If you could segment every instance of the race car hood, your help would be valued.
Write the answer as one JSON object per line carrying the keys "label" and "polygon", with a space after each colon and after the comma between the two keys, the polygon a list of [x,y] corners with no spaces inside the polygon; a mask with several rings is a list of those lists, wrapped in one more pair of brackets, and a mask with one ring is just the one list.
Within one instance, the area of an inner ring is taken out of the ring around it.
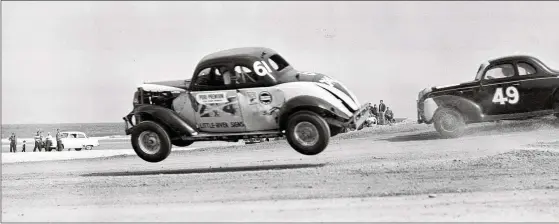
{"label": "race car hood", "polygon": [[150,82],[144,84],[151,84],[156,85],[165,86],[182,89],[184,90],[188,90],[190,85],[191,79],[188,79],[184,80],[174,80],[168,81]]}
{"label": "race car hood", "polygon": [[469,81],[467,82],[463,82],[463,83],[447,85],[435,86],[431,87],[433,91],[442,91],[454,89],[458,89],[472,87],[476,86],[479,83],[475,81]]}
{"label": "race car hood", "polygon": [[346,104],[354,111],[358,109],[359,103],[355,95],[346,87],[340,82],[324,74],[312,72],[296,71],[295,70],[288,73],[284,73],[278,81],[278,83],[297,82],[315,82],[319,86],[323,88],[334,95],[341,100]]}

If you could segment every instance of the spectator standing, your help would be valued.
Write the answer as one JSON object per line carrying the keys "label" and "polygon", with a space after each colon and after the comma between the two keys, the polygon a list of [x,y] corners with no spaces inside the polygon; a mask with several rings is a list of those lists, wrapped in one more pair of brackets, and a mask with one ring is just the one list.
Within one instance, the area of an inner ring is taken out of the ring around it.
{"label": "spectator standing", "polygon": [[41,145],[40,147],[41,139],[40,133],[38,130],[36,134],[34,137],[35,144],[34,147],[33,152],[35,152],[38,148],[40,153],[41,149]]}
{"label": "spectator standing", "polygon": [[49,131],[46,138],[45,149],[45,151],[49,151],[51,146],[52,146],[52,137]]}
{"label": "spectator standing", "polygon": [[379,111],[377,106],[375,103],[372,108],[371,112],[377,119],[378,121],[378,115]]}
{"label": "spectator standing", "polygon": [[383,101],[384,100],[380,100],[379,109],[378,107],[379,111],[379,120],[378,118],[379,122],[378,123],[382,125],[385,124],[385,118],[386,106]]}
{"label": "spectator standing", "polygon": [[27,141],[23,140],[22,147],[22,152],[25,152],[26,148],[26,142]]}
{"label": "spectator standing", "polygon": [[62,151],[62,140],[61,142],[62,135],[59,130],[58,128],[57,130],[56,136],[57,146],[57,151]]}
{"label": "spectator standing", "polygon": [[10,152],[14,152],[14,154],[17,150],[16,145],[17,147],[17,138],[15,134],[16,133],[12,133],[10,137],[9,136],[10,146]]}

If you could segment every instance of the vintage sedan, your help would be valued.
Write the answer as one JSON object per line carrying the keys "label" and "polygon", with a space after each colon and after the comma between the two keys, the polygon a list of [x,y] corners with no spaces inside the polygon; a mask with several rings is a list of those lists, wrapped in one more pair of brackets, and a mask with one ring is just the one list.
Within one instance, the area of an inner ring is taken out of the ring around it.
{"label": "vintage sedan", "polygon": [[[66,131],[68,132],[60,132],[62,136],[61,140],[62,142],[62,148],[65,149],[69,149],[67,150],[73,149],[79,152],[82,148],[86,150],[92,150],[94,146],[95,147],[100,145],[98,140],[93,138],[89,138],[84,132],[70,131]],[[53,141],[54,147],[55,149],[56,147],[56,140]]]}
{"label": "vintage sedan", "polygon": [[443,137],[452,138],[461,136],[464,132],[465,126],[470,123],[491,122],[491,121],[524,119],[541,116],[546,116],[554,114],[559,117],[559,71],[552,69],[535,57],[523,55],[516,55],[493,59],[481,64],[473,81],[459,84],[426,88],[419,93],[417,103],[418,123],[434,124],[435,128]]}
{"label": "vintage sedan", "polygon": [[368,116],[370,103],[360,105],[356,97],[341,83],[330,77],[323,74],[299,71],[294,68],[279,54],[272,49],[259,47],[227,49],[208,55],[201,59],[194,71],[192,79],[184,80],[146,83],[140,86],[134,95],[133,110],[124,118],[126,125],[126,134],[131,136],[131,143],[138,156],[148,162],[158,162],[163,160],[170,154],[172,145],[187,146],[196,141],[238,141],[242,139],[285,137],[292,148],[304,155],[318,155],[328,146],[329,138],[349,127],[360,129]]}

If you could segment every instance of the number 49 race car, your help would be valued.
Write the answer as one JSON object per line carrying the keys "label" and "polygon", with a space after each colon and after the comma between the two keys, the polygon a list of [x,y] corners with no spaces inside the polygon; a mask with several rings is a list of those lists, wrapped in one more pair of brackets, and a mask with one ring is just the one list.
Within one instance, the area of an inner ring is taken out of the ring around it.
{"label": "number 49 race car", "polygon": [[272,49],[252,47],[225,50],[205,56],[198,64],[191,79],[145,83],[138,87],[134,95],[133,104],[134,109],[124,117],[127,135],[131,135],[131,143],[138,156],[147,162],[159,162],[167,158],[171,151],[172,146],[185,147],[197,141],[238,141],[242,139],[285,137],[292,148],[304,155],[317,155],[327,147],[330,137],[338,134],[348,128],[361,129],[369,114],[370,103],[359,105],[358,100],[343,84],[324,74],[297,71],[285,59]]}
{"label": "number 49 race car", "polygon": [[531,56],[517,55],[503,57],[487,61],[480,66],[474,81],[454,85],[426,88],[419,93],[417,103],[418,123],[434,124],[436,130],[445,138],[454,138],[459,137],[463,134],[466,124],[504,120],[516,120],[555,114],[559,118],[559,71],[550,68],[538,59]]}

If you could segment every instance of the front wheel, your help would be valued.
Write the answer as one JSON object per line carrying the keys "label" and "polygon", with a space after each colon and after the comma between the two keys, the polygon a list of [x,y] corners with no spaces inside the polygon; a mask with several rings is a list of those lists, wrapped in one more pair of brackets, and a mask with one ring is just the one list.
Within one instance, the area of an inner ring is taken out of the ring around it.
{"label": "front wheel", "polygon": [[288,143],[298,152],[304,155],[316,155],[322,152],[328,146],[330,135],[331,137],[330,129],[327,122],[321,117],[315,113],[308,111],[302,111],[294,114],[288,119],[287,130],[286,129]]}
{"label": "front wheel", "polygon": [[93,146],[91,145],[87,145],[85,148],[85,150],[92,150]]}
{"label": "front wheel", "polygon": [[137,125],[137,126],[133,131],[131,138],[132,145],[134,150],[139,157],[148,162],[153,162],[151,163],[159,162],[167,158],[171,151],[172,144],[168,134],[166,132],[163,127],[156,123],[151,121],[146,121]]}
{"label": "front wheel", "polygon": [[438,111],[437,111],[434,117],[434,125],[436,130],[440,133],[442,137],[447,138],[457,138],[463,135],[466,126],[465,121],[461,113],[454,109],[448,108],[442,108]]}

